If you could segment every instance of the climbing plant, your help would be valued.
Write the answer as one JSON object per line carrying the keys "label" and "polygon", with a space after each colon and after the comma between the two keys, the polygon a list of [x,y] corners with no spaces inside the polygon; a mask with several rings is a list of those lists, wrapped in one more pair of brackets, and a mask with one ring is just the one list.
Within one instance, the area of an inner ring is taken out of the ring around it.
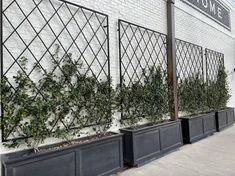
{"label": "climbing plant", "polygon": [[139,81],[138,81],[129,86],[127,86],[124,84],[118,89],[117,98],[118,100],[116,101],[121,103],[119,105],[119,110],[122,111],[122,118],[120,121],[122,124],[130,126],[135,127],[139,124],[137,123],[141,121],[144,119],[144,84]]}
{"label": "climbing plant", "polygon": [[[12,87],[7,84],[8,80],[5,76],[1,81],[1,102],[4,110],[2,122],[4,127],[4,138],[8,138],[7,137],[9,133],[16,133],[19,129],[26,135],[31,136],[34,140],[32,143],[25,139],[29,146],[31,143],[33,147],[37,148],[38,143],[44,140],[48,134],[49,130],[45,123],[49,117],[48,114],[50,111],[50,104],[45,101],[41,96],[36,97],[36,86],[34,82],[22,72],[27,70],[26,65],[29,59],[22,57],[19,62],[24,70],[18,71],[16,76],[13,77],[16,85],[15,88]],[[10,144],[7,145],[14,147],[18,145],[18,141],[15,140]]]}
{"label": "climbing plant", "polygon": [[169,98],[168,91],[168,84],[166,79],[165,81],[165,77],[160,67],[154,68],[156,67],[150,67],[149,70],[143,70],[142,73],[143,80],[134,83],[129,86],[123,84],[118,92],[118,100],[120,103],[120,110],[122,111],[123,115],[121,122],[127,125],[131,126],[135,128],[141,120],[146,119],[153,123],[155,123],[163,119],[163,115],[168,113],[168,96]]}
{"label": "climbing plant", "polygon": [[223,65],[220,65],[218,69],[218,73],[217,76],[216,81],[214,81],[208,80],[207,85],[207,105],[210,110],[217,110],[223,108],[225,108],[229,99],[231,96],[229,93],[229,87],[227,81],[227,74]]}
{"label": "climbing plant", "polygon": [[[33,147],[37,152],[38,145],[49,137],[55,137],[65,139],[68,141],[74,136],[79,136],[81,129],[89,125],[93,125],[94,129],[98,136],[105,135],[112,122],[114,95],[114,91],[110,85],[111,81],[110,79],[104,80],[97,80],[95,75],[82,74],[83,64],[79,58],[74,60],[71,53],[61,55],[59,46],[57,46],[54,54],[51,56],[52,66],[49,71],[44,70],[41,66],[36,63],[35,65],[38,73],[42,73],[43,75],[36,83],[24,74],[24,71],[27,71],[27,65],[28,59],[25,57],[20,58],[19,62],[24,70],[18,71],[16,76],[13,77],[15,84],[14,88],[8,84],[8,80],[5,76],[1,81],[1,103],[2,101],[4,111],[3,122],[5,138],[13,131],[20,130],[26,136],[32,137],[24,140],[28,145]],[[20,141],[15,140],[7,146],[17,146]],[[59,68],[60,68],[60,71],[54,71]],[[19,129],[14,128],[18,125]]]}
{"label": "climbing plant", "polygon": [[169,110],[168,102],[169,94],[168,87],[168,83],[165,77],[166,73],[162,72],[161,68],[160,67],[154,68],[156,67],[151,67],[148,72],[144,71],[144,110],[145,116],[147,119],[153,123],[155,123],[160,120],[163,120],[163,115],[167,114]]}
{"label": "climbing plant", "polygon": [[193,76],[191,76],[180,81],[178,92],[179,98],[179,104],[181,111],[191,114],[197,114],[202,112],[207,111],[206,101],[207,99],[206,89],[206,85],[203,79],[198,76],[200,75],[196,74]]}

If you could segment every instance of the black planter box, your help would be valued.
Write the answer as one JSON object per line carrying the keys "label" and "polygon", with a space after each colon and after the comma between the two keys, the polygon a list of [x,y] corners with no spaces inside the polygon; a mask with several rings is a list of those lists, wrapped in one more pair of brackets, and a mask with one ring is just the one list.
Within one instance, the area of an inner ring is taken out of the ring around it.
{"label": "black planter box", "polygon": [[225,108],[227,109],[223,109],[216,112],[216,128],[218,132],[221,131],[226,128],[233,125],[235,120],[234,117],[234,108]]}
{"label": "black planter box", "polygon": [[135,130],[132,130],[129,128],[119,130],[124,134],[123,148],[124,150],[124,162],[132,166],[140,166],[146,163],[158,158],[162,156],[168,152],[178,149],[182,145],[182,141],[181,124],[180,120],[176,120],[178,121],[173,121],[167,122],[157,125],[150,126],[146,125],[142,127]]}
{"label": "black planter box", "polygon": [[200,114],[198,115],[192,116],[188,116],[180,118],[181,119],[182,127],[183,141],[185,144],[189,144],[193,143],[213,134],[215,131],[216,133],[216,126],[215,113],[213,112],[211,113]]}
{"label": "black planter box", "polygon": [[98,175],[100,176],[109,175],[118,171],[123,167],[122,134],[113,134],[113,135],[92,141],[87,143],[79,144],[53,151],[42,153],[32,154],[33,150],[30,150],[8,154],[2,156],[3,170],[3,176],[94,176]]}

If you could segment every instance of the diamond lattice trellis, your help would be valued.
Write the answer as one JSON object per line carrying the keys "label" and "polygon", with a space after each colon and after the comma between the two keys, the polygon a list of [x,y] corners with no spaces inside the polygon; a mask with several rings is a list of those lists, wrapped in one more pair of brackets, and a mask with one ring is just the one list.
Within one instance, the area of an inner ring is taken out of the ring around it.
{"label": "diamond lattice trellis", "polygon": [[[203,80],[204,80],[203,55],[203,49],[202,47],[195,44],[190,43],[179,39],[176,39],[175,44],[176,42],[176,56],[177,70],[177,74],[178,90],[179,88],[179,84],[186,78],[188,78],[197,75]],[[178,92],[178,102],[180,102],[180,96]]]}
{"label": "diamond lattice trellis", "polygon": [[[55,46],[59,46],[62,54],[56,68],[51,72],[59,72],[63,75],[64,74],[59,64],[63,60],[63,56],[69,53],[73,54],[75,60],[79,60],[83,63],[84,69],[80,71],[86,75],[95,75],[97,80],[110,78],[109,61],[109,46],[108,23],[108,16],[104,14],[78,5],[73,3],[62,0],[2,0],[2,11],[1,15],[2,21],[2,39],[1,43],[2,53],[1,66],[2,76],[9,78],[8,83],[15,92],[17,91],[11,78],[15,75],[18,70],[22,71],[24,75],[37,84],[37,78],[45,73],[50,69],[50,62],[48,58],[52,58],[55,50]],[[2,140],[5,141],[12,139],[25,138],[25,137],[18,125],[20,121],[14,125],[14,127],[9,134],[1,136],[8,136]],[[19,61],[21,57],[26,57],[30,60],[27,65],[27,70],[23,69]],[[76,128],[72,120],[67,124],[66,124],[58,119],[67,129]],[[36,65],[41,67],[44,72],[40,76],[36,71]],[[36,85],[37,96],[44,96]],[[3,132],[4,134],[4,126],[2,126]],[[4,110],[2,108],[2,116]],[[53,133],[53,128],[51,130]]]}
{"label": "diamond lattice trellis", "polygon": [[217,79],[217,78],[219,67],[224,65],[224,54],[208,49],[205,49],[206,63],[206,77],[207,81],[216,81]]}
{"label": "diamond lattice trellis", "polygon": [[119,39],[120,44],[119,50],[120,48],[120,74],[121,82],[127,85],[131,85],[134,82],[139,82],[142,78],[142,73],[143,69],[148,69],[152,66],[160,66],[162,70],[166,73],[167,67],[167,56],[166,45],[167,39],[166,35],[138,25],[134,24],[121,20],[119,20],[119,30],[120,34]]}
{"label": "diamond lattice trellis", "polygon": [[178,83],[183,79],[194,75],[197,74],[203,79],[203,48],[200,46],[187,42],[182,40],[176,39],[176,53],[177,69],[177,73]]}
{"label": "diamond lattice trellis", "polygon": [[[142,82],[143,78],[144,78],[143,74],[143,70],[147,71],[151,69],[152,67],[156,68],[160,67],[161,70],[164,75],[164,80],[168,81],[167,80],[167,37],[166,35],[144,27],[125,21],[119,20],[118,27],[119,25],[119,42],[120,76],[120,85],[130,86],[134,83],[138,82]],[[163,106],[168,107],[168,103],[162,104],[160,105]],[[122,119],[125,120],[122,109]]]}

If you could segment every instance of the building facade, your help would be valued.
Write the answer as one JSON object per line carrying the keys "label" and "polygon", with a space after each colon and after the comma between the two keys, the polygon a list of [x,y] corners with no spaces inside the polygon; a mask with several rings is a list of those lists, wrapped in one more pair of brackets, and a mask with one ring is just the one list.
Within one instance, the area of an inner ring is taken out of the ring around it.
{"label": "building facade", "polygon": [[[185,2],[187,0],[175,0],[175,32],[176,38],[207,48],[223,53],[225,57],[225,67],[229,74],[228,80],[232,96],[229,102],[228,106],[235,106],[235,75],[234,71],[235,67],[235,5],[228,0],[220,0],[218,6],[218,1],[206,0],[189,0]],[[113,80],[113,84],[116,85],[120,83],[119,63],[118,20],[121,19],[159,32],[167,35],[167,0],[111,0],[73,0],[73,2],[88,8],[93,9],[106,14],[109,16],[109,28],[110,66],[111,76]],[[227,21],[219,20],[224,17],[224,8],[229,11],[226,17]],[[204,7],[204,11],[197,8],[197,6],[192,4],[197,2],[202,4],[198,5]],[[0,151],[5,152],[9,152],[9,150],[0,145]],[[11,12],[13,16],[16,13],[13,8]],[[119,114],[117,114],[117,121],[119,118]],[[54,142],[49,139],[49,143]],[[118,130],[115,126],[113,129]],[[34,21],[37,21],[36,16]],[[27,30],[26,32],[26,38],[27,36]]]}

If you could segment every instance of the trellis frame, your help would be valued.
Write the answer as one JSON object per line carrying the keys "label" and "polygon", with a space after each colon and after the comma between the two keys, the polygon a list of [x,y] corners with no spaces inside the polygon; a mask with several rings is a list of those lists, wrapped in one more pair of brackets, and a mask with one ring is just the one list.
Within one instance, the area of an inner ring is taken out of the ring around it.
{"label": "trellis frame", "polygon": [[224,66],[224,57],[225,57],[223,53],[217,52],[217,51],[206,48],[205,50],[205,54],[206,70],[206,80],[208,84],[210,80],[211,81],[216,81],[217,73],[218,75],[218,70],[220,66]]}
{"label": "trellis frame", "polygon": [[[177,67],[177,71],[178,83],[183,79],[193,75],[195,70],[198,70],[199,75],[201,79],[204,79],[204,62],[203,47],[196,44],[179,39],[176,39],[176,55]],[[190,61],[194,61],[192,63],[188,63],[190,62],[186,60],[189,59],[190,57]],[[188,66],[188,68],[184,68],[187,66]],[[194,50],[194,54],[193,52]]]}
{"label": "trellis frame", "polygon": [[[59,39],[60,35],[66,30],[68,34],[71,38],[72,42],[70,46],[67,50],[63,47],[63,51],[67,54],[70,48],[75,44],[77,49],[78,49],[81,56],[87,63],[88,68],[86,74],[89,71],[93,72],[91,67],[94,61],[98,61],[101,70],[99,74],[102,72],[105,74],[109,82],[110,87],[111,85],[110,78],[110,61],[109,38],[109,19],[108,15],[86,7],[64,0],[49,0],[49,4],[50,3],[54,10],[52,15],[48,21],[45,17],[39,6],[44,0],[39,0],[38,4],[33,0],[31,1],[36,5],[31,10],[29,14],[24,14],[23,7],[16,3],[19,0],[14,0],[3,10],[3,4],[2,0],[0,1],[1,9],[0,7],[1,12],[0,17],[1,24],[0,28],[1,32],[0,38],[1,44],[1,55],[0,59],[1,75],[1,80],[5,74],[3,68],[4,61],[3,54],[3,50],[8,48],[4,44],[15,32],[24,44],[25,48],[21,54],[28,50],[32,55],[35,59],[36,63],[40,65],[40,62],[48,52],[52,57],[52,53],[49,51],[54,44],[58,41],[60,46],[64,47],[63,46]],[[10,21],[8,21],[11,26],[13,30],[10,35],[7,36],[5,41],[3,41],[3,17],[8,18],[4,13],[15,2],[19,8],[19,9],[24,16],[24,18],[17,27],[13,26]],[[35,33],[32,41],[28,44],[25,43],[23,38],[18,34],[17,29],[26,21],[27,21]],[[35,57],[33,53],[29,48],[30,45],[38,36],[46,50],[42,57],[38,61]],[[35,9],[39,11],[45,23],[38,33],[28,18]],[[43,29],[49,25],[50,30],[54,35],[55,38],[48,48],[38,34],[43,31]],[[49,23],[54,16],[58,16],[63,26],[59,34],[55,34],[53,28]],[[73,20],[75,21],[76,25],[80,30],[79,34],[75,38],[68,32],[67,25]],[[61,18],[62,18],[58,11],[64,5],[69,11],[71,15],[69,21],[66,25]],[[76,39],[79,35],[83,36],[87,43],[87,45],[83,51],[80,51],[78,46],[76,44]],[[30,137],[30,136],[22,136],[9,139],[5,139],[3,133],[4,135],[4,123],[2,123],[1,123],[2,139],[3,142],[6,142],[14,140],[23,139]],[[84,16],[86,20],[82,27],[78,23],[75,18],[78,11],[81,11]],[[83,55],[88,48],[92,51],[94,58],[90,64],[86,60],[86,59]],[[91,39],[88,41],[87,37],[83,30],[87,26],[85,25],[89,25],[93,33]],[[95,52],[90,44],[95,37],[99,44],[99,48],[98,52]],[[101,50],[104,52],[106,61],[104,65],[101,64],[97,58]],[[97,33],[100,29],[105,33],[106,38],[102,44]],[[95,16],[98,24],[98,29],[92,29],[91,18]],[[22,55],[20,55],[16,60],[13,56],[14,61],[13,66],[16,62],[20,68],[20,70],[24,71],[21,67],[17,61]],[[2,122],[4,113],[3,105],[1,101],[1,121]],[[58,2],[61,3],[58,9],[55,9],[54,2]],[[75,14],[72,13],[70,8],[77,8]],[[28,78],[35,68],[35,66],[28,75],[25,71],[25,73]],[[85,13],[90,12],[92,16],[87,17]],[[91,124],[85,127],[93,126],[98,124]],[[99,18],[101,15],[103,19],[101,22]],[[76,129],[76,127],[71,127],[70,130]],[[39,89],[37,93],[41,93]],[[56,68],[60,67],[58,64]],[[14,87],[9,83],[12,88]],[[60,58],[60,63],[62,60]]]}
{"label": "trellis frame", "polygon": [[[203,81],[205,80],[204,61],[203,47],[180,39],[176,39],[176,49],[177,77],[177,91],[178,91],[180,84],[184,79],[193,76],[195,76],[195,74],[198,74],[199,78]],[[178,107],[180,111],[180,97],[179,92],[177,92],[178,97],[177,99],[178,103]]]}
{"label": "trellis frame", "polygon": [[[137,77],[137,81],[141,81],[142,77],[138,77],[137,68],[140,67],[142,69],[150,68],[150,62],[152,62],[154,67],[160,66],[162,71],[166,71],[164,75],[167,80],[168,75],[167,74],[167,35],[156,31],[134,23],[120,19],[118,21],[118,26],[119,48],[119,61],[120,85],[122,90],[122,86],[124,83],[125,79],[125,75],[127,75],[129,80],[128,85],[128,86],[135,82],[134,79],[136,75]],[[142,60],[143,58],[146,63],[145,67],[143,68],[140,62],[137,58],[137,54],[135,52],[139,49],[141,53],[141,58]],[[137,59],[139,63],[137,65],[135,69],[133,65],[132,64],[133,59]],[[123,116],[123,112],[122,101],[121,99],[121,118],[122,120],[126,120]],[[124,46],[122,39],[125,35],[127,39],[127,46]],[[132,67],[134,72],[131,76],[129,75],[128,70],[129,67]],[[128,28],[130,28],[132,35],[130,39],[127,33],[126,33]],[[131,48],[132,56],[129,56],[126,51],[130,48]],[[145,41],[144,36],[147,32],[148,36],[148,41]],[[126,55],[128,64],[126,65],[124,61],[124,56]],[[139,40],[136,36],[138,31],[139,32],[141,36]],[[134,39],[137,45],[135,48],[132,43],[131,43]],[[141,48],[140,44],[143,40],[145,47]],[[144,55],[146,51],[148,55],[149,53],[149,58],[146,58]],[[154,45],[151,38],[155,38],[156,42]],[[153,47],[151,51],[149,51],[148,45],[152,45],[150,46]],[[153,52],[157,57],[158,58],[152,58]],[[158,52],[156,51],[156,47],[158,47],[160,51]],[[164,59],[159,59],[160,54],[163,58]],[[162,65],[158,65],[160,62]],[[163,66],[164,64],[165,68],[163,68],[162,64]]]}

